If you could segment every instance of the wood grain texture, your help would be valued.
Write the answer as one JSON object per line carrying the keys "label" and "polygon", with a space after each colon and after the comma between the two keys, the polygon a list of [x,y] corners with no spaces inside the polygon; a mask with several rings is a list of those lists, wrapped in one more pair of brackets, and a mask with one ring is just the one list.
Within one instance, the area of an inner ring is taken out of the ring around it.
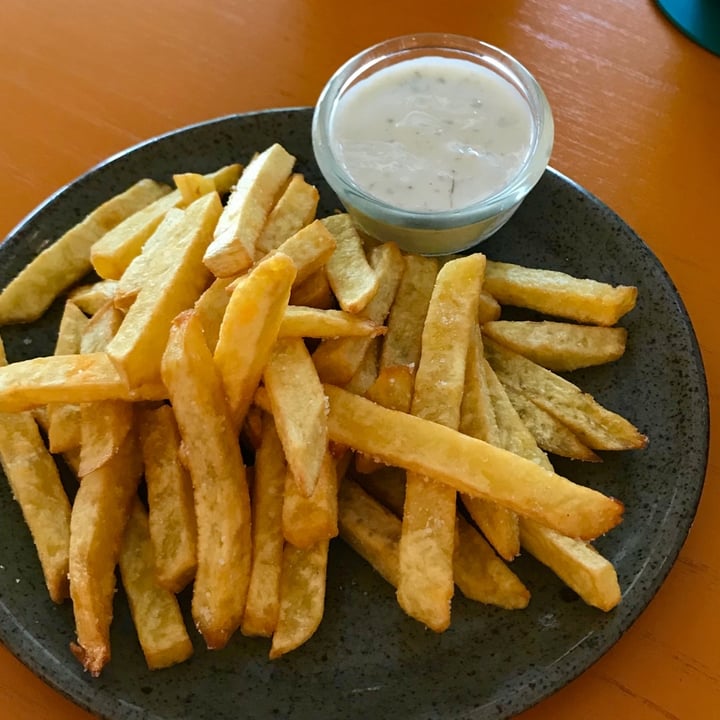
{"label": "wood grain texture", "polygon": [[[312,104],[333,69],[358,50],[390,36],[417,31],[445,31],[474,35],[516,54],[542,82],[557,118],[553,165],[607,202],[643,237],[664,264],[689,308],[703,351],[710,386],[713,428],[719,427],[720,335],[716,326],[720,303],[716,275],[720,259],[717,198],[720,187],[720,60],[679,35],[649,0],[510,0],[499,2],[408,0],[344,3],[339,14],[324,0],[154,0],[118,0],[112,3],[76,0],[70,5],[52,0],[3,0],[0,9],[0,182],[0,237],[4,235],[45,197],[109,155],[156,134],[208,118],[256,109]],[[716,608],[720,591],[720,555],[715,516],[719,503],[717,434],[713,432],[708,479],[694,527],[667,581],[647,610],[614,648],[577,680],[521,716],[523,720],[689,719],[714,717],[720,707],[720,622]],[[0,647],[0,695],[6,716],[21,720],[84,720],[91,717],[42,683]]]}

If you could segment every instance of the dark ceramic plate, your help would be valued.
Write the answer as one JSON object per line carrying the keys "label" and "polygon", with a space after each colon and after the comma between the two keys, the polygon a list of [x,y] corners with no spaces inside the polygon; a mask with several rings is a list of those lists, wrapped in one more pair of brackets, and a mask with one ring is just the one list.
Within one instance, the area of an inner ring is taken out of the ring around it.
{"label": "dark ceramic plate", "polygon": [[[508,612],[467,602],[458,592],[454,600],[452,627],[436,636],[402,614],[390,587],[338,539],[332,543],[325,617],[316,635],[303,647],[278,662],[267,660],[268,641],[236,636],[225,651],[207,652],[195,634],[196,656],[180,666],[151,674],[145,667],[122,592],[117,594],[112,635],[113,660],[98,680],[87,676],[69,653],[74,628],[70,603],[56,608],[47,597],[30,537],[5,482],[0,483],[0,639],[44,680],[93,712],[112,719],[341,718],[503,718],[522,711],[567,683],[602,655],[641,613],[666,576],[684,540],[695,512],[704,479],[708,438],[707,394],[702,362],[690,322],[671,280],[647,246],[608,208],[567,179],[549,170],[511,222],[482,248],[489,256],[640,287],[638,306],[622,321],[629,331],[629,350],[618,363],[574,374],[578,383],[613,409],[626,415],[651,437],[647,451],[606,454],[603,464],[556,463],[561,473],[622,499],[627,508],[623,524],[598,542],[599,549],[616,565],[624,597],[620,607],[607,614],[585,606],[550,573],[530,558],[520,557],[513,566],[533,593],[528,610]],[[0,288],[41,249],[104,200],[144,175],[168,181],[175,171],[208,171],[231,161],[246,162],[252,152],[278,140],[297,156],[299,169],[320,186],[324,213],[337,206],[314,165],[309,134],[311,110],[300,108],[229,117],[174,132],[116,156],[56,194],[19,226],[0,247]],[[2,329],[12,361],[52,352],[59,302],[40,323]]]}

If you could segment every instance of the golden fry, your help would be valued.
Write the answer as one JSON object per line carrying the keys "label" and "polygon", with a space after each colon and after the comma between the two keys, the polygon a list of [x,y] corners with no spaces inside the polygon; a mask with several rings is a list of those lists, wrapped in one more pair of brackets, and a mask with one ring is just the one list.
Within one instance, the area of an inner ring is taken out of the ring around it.
{"label": "golden fry", "polygon": [[579,279],[561,272],[525,267],[508,263],[488,262],[484,288],[501,304],[514,305],[532,309],[553,316],[565,318],[583,323],[611,326],[634,307],[637,299],[637,287],[615,286],[589,279]]}
{"label": "golden fry", "polygon": [[115,589],[115,568],[130,507],[142,474],[142,463],[135,433],[130,433],[117,453],[106,463],[82,479],[72,508],[70,526],[69,577],[78,643],[71,644],[72,652],[92,676],[98,676],[111,657],[109,630],[114,610],[112,606]]}
{"label": "golden fry", "polygon": [[193,654],[193,647],[185,625],[178,602],[174,594],[159,583],[155,571],[155,560],[146,513],[139,499],[134,499],[126,526],[119,556],[119,565],[123,584],[140,644],[148,666],[152,670],[168,667],[184,661]]}
{"label": "golden fry", "polygon": [[259,254],[263,255],[279,247],[282,243],[311,222],[315,215],[319,199],[319,194],[316,188],[308,184],[301,174],[296,173],[292,175],[287,186],[275,205],[270,212],[266,223],[257,241],[256,247]]}
{"label": "golden fry", "polygon": [[280,603],[280,580],[284,544],[282,522],[282,514],[287,468],[281,444],[271,416],[264,413],[262,424],[262,438],[256,457],[252,507],[253,561],[247,597],[241,628],[243,635],[271,637],[277,625]]}
{"label": "golden fry", "polygon": [[322,222],[335,238],[338,246],[326,266],[328,279],[341,308],[348,312],[356,313],[362,311],[374,297],[379,287],[378,278],[368,262],[359,236],[349,215],[341,214],[325,218]]}
{"label": "golden fry", "polygon": [[193,579],[197,566],[197,531],[191,478],[180,459],[180,436],[172,408],[166,404],[155,409],[145,408],[139,411],[139,430],[141,447],[144,460],[148,507],[149,530],[154,552],[155,568],[159,584],[171,592],[179,592]]}
{"label": "golden fry", "polygon": [[330,440],[378,458],[389,465],[395,465],[445,482],[459,491],[490,498],[503,505],[556,529],[569,536],[590,539],[606,533],[620,522],[623,510],[622,503],[589,488],[578,485],[519,456],[425,419],[384,408],[368,400],[331,385],[324,385],[329,404],[328,431]]}
{"label": "golden fry", "polygon": [[522,321],[496,321],[486,323],[483,327],[483,332],[498,343],[544,367],[556,371],[568,371],[615,361],[624,354],[627,336],[627,329],[619,327],[604,327],[545,321],[540,322]]}
{"label": "golden fry", "polygon": [[385,327],[365,318],[338,310],[323,310],[309,307],[289,306],[286,310],[279,331],[278,337],[334,338],[341,337],[375,337],[385,333]]}
{"label": "golden fry", "polygon": [[71,286],[91,270],[91,250],[101,238],[132,215],[168,192],[168,187],[146,179],[140,181],[124,192],[105,202],[36,257],[20,272],[0,294],[0,324],[30,322],[40,317],[58,295]]}
{"label": "golden fry", "polygon": [[205,266],[218,278],[236,275],[252,266],[255,256],[255,247],[276,197],[290,175],[295,159],[278,144],[274,144],[254,158],[245,169],[230,196],[217,223],[212,241],[207,248],[204,257]]}
{"label": "golden fry", "polygon": [[264,372],[265,387],[268,393],[273,415],[289,467],[301,493],[306,497],[311,496],[318,481],[328,442],[325,397],[313,363],[302,339],[286,338],[276,342]]}
{"label": "golden fry", "polygon": [[198,563],[193,592],[192,605],[193,619],[210,649],[223,648],[242,620],[251,566],[251,516],[249,494],[244,466],[237,437],[224,394],[221,378],[205,342],[200,321],[193,311],[184,311],[172,323],[169,340],[162,361],[162,377],[167,387],[182,438],[185,461],[192,478],[198,535]]}
{"label": "golden fry", "polygon": [[288,305],[290,290],[296,274],[294,265],[288,257],[279,252],[258,264],[233,291],[220,328],[218,341],[214,353],[214,359],[222,377],[232,416],[238,428],[242,425],[253,396],[268,362]]}
{"label": "golden fry", "polygon": [[321,622],[324,610],[328,549],[329,544],[326,539],[307,549],[299,549],[288,543],[284,547],[281,580],[279,619],[272,640],[270,658],[275,659],[300,646],[312,636]]}

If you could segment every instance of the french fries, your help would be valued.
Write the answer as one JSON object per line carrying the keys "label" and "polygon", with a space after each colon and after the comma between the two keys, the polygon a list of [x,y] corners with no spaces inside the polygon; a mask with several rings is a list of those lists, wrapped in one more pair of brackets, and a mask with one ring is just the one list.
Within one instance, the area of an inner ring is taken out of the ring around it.
{"label": "french fries", "polygon": [[77,642],[71,644],[71,650],[86,670],[94,676],[98,676],[111,657],[109,632],[113,613],[112,603],[115,590],[115,569],[130,508],[142,475],[142,462],[135,433],[129,433],[116,454],[107,462],[83,478],[72,506],[70,523],[69,572],[70,589],[76,626]]}
{"label": "french fries", "polygon": [[[358,232],[348,214],[317,218],[318,192],[293,169],[295,158],[277,144],[254,157],[243,174],[232,164],[210,175],[175,173],[176,191],[145,180],[87,217],[17,279],[27,289],[50,283],[40,302],[18,302],[14,282],[0,296],[0,322],[7,302],[10,318],[29,317],[69,285],[59,279],[67,270],[74,284],[91,262],[103,279],[69,291],[54,356],[0,366],[0,459],[35,542],[50,596],[57,603],[70,593],[78,638],[71,650],[94,676],[109,662],[115,571],[118,565],[142,649],[151,670],[184,661],[194,650],[180,611],[187,587],[193,622],[210,650],[225,647],[235,633],[271,638],[269,656],[276,659],[311,639],[323,617],[330,542],[339,534],[395,588],[400,608],[436,632],[448,628],[454,587],[475,601],[513,610],[527,606],[531,592],[508,564],[522,550],[535,556],[589,604],[607,612],[622,599],[615,568],[588,542],[619,524],[623,503],[556,474],[544,450],[585,461],[599,461],[594,450],[643,448],[647,440],[637,428],[553,372],[615,361],[623,355],[627,332],[612,325],[634,306],[638,290],[470,256],[432,259],[403,254],[393,242],[377,243]],[[72,508],[37,424],[81,480]],[[515,304],[579,323],[500,321],[501,304]],[[54,257],[62,267],[47,270]]]}
{"label": "french fries", "polygon": [[583,323],[611,326],[635,306],[637,298],[637,288],[626,286],[613,286],[590,279],[579,279],[557,271],[529,268],[512,264],[490,261],[486,270],[485,288],[499,303],[524,307],[557,317],[565,318]]}
{"label": "french fries", "polygon": [[178,601],[174,594],[159,583],[155,571],[156,564],[146,513],[139,499],[135,498],[130,510],[119,555],[119,566],[123,583],[140,644],[148,666],[151,670],[163,668],[182,662],[193,654],[193,646],[184,623]]}
{"label": "french fries", "polygon": [[266,366],[263,377],[279,436],[293,477],[302,495],[310,497],[316,487],[325,455],[328,441],[325,397],[315,367],[303,341],[297,338],[286,338],[277,341]]}
{"label": "french fries", "polygon": [[40,253],[0,294],[0,325],[9,323],[30,322],[40,317],[58,295],[81,279],[91,268],[91,251],[97,242],[124,220],[169,192],[167,186],[146,179],[141,180],[124,192],[103,203],[58,240]]}
{"label": "french fries", "polygon": [[168,390],[183,442],[186,463],[192,478],[198,534],[198,559],[192,599],[192,616],[209,649],[223,648],[242,621],[251,566],[251,523],[249,493],[242,456],[223,390],[222,380],[203,337],[202,326],[193,311],[185,311],[173,322],[168,343],[162,359],[162,376]]}
{"label": "french fries", "polygon": [[[20,506],[34,542],[51,599],[58,604],[68,596],[68,581],[70,522],[70,504],[61,482],[55,461],[46,449],[36,422],[30,413],[0,413],[0,460],[14,497]],[[5,364],[4,348],[0,338],[0,366]]]}
{"label": "french fries", "polygon": [[526,321],[492,321],[483,324],[483,332],[498,343],[544,367],[556,371],[568,371],[614,361],[621,357],[625,350],[627,332],[625,328],[582,325],[545,321],[540,322]]}
{"label": "french fries", "polygon": [[[422,333],[422,352],[416,376],[411,411],[413,415],[455,429],[459,426],[468,346],[472,329],[476,326],[479,296],[485,265],[485,257],[479,253],[447,263],[438,273]],[[407,478],[402,531],[399,548],[400,571],[397,596],[398,601],[405,611],[435,631],[442,631],[450,625],[450,603],[454,589],[453,560],[455,545],[456,491],[454,487],[423,474],[408,472]],[[453,337],[453,343],[446,342],[448,337]]]}
{"label": "french fries", "polygon": [[377,458],[386,463],[439,480],[461,492],[491,498],[496,502],[572,537],[591,539],[608,532],[621,521],[623,504],[587,487],[578,485],[537,465],[533,462],[428,420],[385,408],[335,386],[324,385],[329,404],[328,431],[331,440]]}
{"label": "french fries", "polygon": [[255,157],[245,169],[230,196],[215,229],[213,238],[204,255],[204,263],[216,277],[225,277],[241,273],[252,265],[255,257],[255,246],[276,196],[287,180],[296,159],[279,145],[275,144]]}

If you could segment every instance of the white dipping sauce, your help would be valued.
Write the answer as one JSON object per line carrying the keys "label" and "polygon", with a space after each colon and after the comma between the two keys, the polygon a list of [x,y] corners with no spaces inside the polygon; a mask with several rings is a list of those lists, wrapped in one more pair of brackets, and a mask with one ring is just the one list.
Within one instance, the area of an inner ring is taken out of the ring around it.
{"label": "white dipping sauce", "polygon": [[489,197],[503,188],[516,174],[527,159],[533,131],[533,119],[527,102],[512,84],[492,71],[466,60],[428,56],[403,61],[382,69],[354,85],[342,96],[331,119],[331,135],[335,153],[357,185],[380,200],[405,210],[427,212],[459,209]]}

